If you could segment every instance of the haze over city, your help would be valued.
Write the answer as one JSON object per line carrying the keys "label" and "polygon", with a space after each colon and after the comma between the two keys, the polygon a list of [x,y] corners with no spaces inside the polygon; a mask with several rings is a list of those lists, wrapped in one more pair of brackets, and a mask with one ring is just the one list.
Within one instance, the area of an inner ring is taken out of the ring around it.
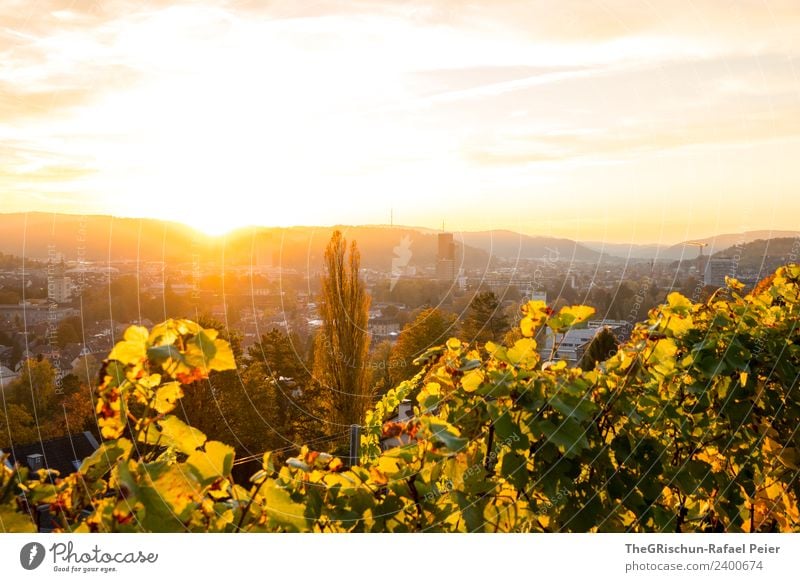
{"label": "haze over city", "polygon": [[0,212],[46,211],[160,218],[187,223],[214,235],[248,224],[277,225],[386,224],[393,208],[395,223],[452,230],[510,229],[524,233],[603,241],[672,243],[731,231],[796,229],[800,116],[797,70],[800,6],[792,1],[722,3],[718,2],[410,2],[175,2],[13,1],[0,5]]}

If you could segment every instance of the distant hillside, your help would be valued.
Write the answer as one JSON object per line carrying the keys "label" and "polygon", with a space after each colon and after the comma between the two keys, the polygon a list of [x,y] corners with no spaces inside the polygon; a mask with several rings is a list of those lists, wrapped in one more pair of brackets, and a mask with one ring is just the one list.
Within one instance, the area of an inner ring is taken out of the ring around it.
{"label": "distant hillside", "polygon": [[[56,252],[63,254],[66,260],[76,260],[80,254],[90,261],[165,261],[171,264],[190,263],[197,254],[204,261],[220,262],[223,257],[227,265],[270,264],[314,273],[321,267],[324,249],[333,231],[333,227],[245,228],[234,231],[223,237],[208,237],[183,224],[161,220],[96,216],[82,217],[66,214],[32,213],[0,214],[0,252],[40,259],[48,258],[48,245],[54,245]],[[359,227],[339,226],[347,238],[358,242],[364,267],[390,271],[396,247],[406,245],[410,254],[408,265],[420,267],[433,266],[436,260],[437,234],[404,227]],[[457,249],[457,263],[467,268],[484,268],[490,260],[487,252],[458,244]]]}
{"label": "distant hillside", "polygon": [[108,216],[88,216],[84,218],[69,214],[34,213],[0,214],[0,251],[20,256],[44,259],[48,257],[48,245],[55,245],[55,251],[63,254],[67,260],[75,260],[81,252],[87,260],[98,261],[140,260],[145,261],[182,259],[191,255],[192,240],[199,237],[192,229],[182,224],[149,219],[120,218]]}
{"label": "distant hillside", "polygon": [[714,258],[736,258],[740,269],[758,271],[772,271],[776,265],[784,264],[792,260],[797,261],[800,253],[800,238],[775,238],[767,240],[758,240],[737,246],[733,246],[714,254]]}
{"label": "distant hillside", "polygon": [[649,244],[619,243],[612,243],[601,241],[581,241],[581,244],[595,251],[608,255],[624,259],[628,258],[633,259],[645,259],[664,258],[663,253],[667,247],[665,245]]}
{"label": "distant hillside", "polygon": [[698,248],[694,246],[688,246],[686,242],[698,242],[707,244],[703,251],[705,255],[710,255],[736,245],[746,244],[754,241],[786,237],[800,236],[800,231],[780,231],[758,230],[739,233],[727,233],[701,239],[693,239],[673,245],[618,243],[611,243],[599,241],[580,242],[585,246],[596,251],[622,258],[642,259],[677,260],[694,260],[698,254]]}
{"label": "distant hillside", "polygon": [[456,233],[454,238],[466,245],[480,249],[494,257],[512,260],[517,258],[524,259],[537,259],[548,258],[566,261],[598,261],[602,254],[572,240],[552,237],[530,236],[506,230],[493,230],[489,231]]}
{"label": "distant hillside", "polygon": [[[419,268],[433,267],[436,262],[438,245],[437,234],[423,232],[409,227],[343,226],[331,227],[252,228],[245,231],[237,231],[228,235],[228,247],[239,249],[237,255],[246,257],[248,262],[253,253],[254,235],[258,236],[256,244],[263,247],[276,265],[293,266],[304,271],[309,268],[313,271],[322,265],[324,250],[334,228],[341,230],[348,241],[353,240],[357,241],[362,260],[362,266],[387,272],[391,271],[393,260],[408,252],[408,265]],[[456,264],[468,269],[485,268],[491,260],[487,252],[457,243]]]}
{"label": "distant hillside", "polygon": [[[75,260],[83,246],[83,256],[90,261],[165,261],[171,264],[191,263],[197,255],[204,261],[221,262],[223,256],[226,265],[270,264],[314,273],[321,267],[324,248],[334,227],[242,228],[221,237],[209,237],[181,223],[151,219],[88,216],[83,219],[77,215],[50,213],[0,214],[0,252],[35,259],[46,259],[50,244],[68,260]],[[602,257],[606,259],[695,259],[698,252],[697,248],[681,244],[669,246],[593,242],[585,243],[554,237],[530,236],[506,230],[454,233],[457,249],[457,263],[467,269],[484,268],[494,259],[557,259],[563,261],[597,261]],[[423,228],[379,225],[375,226],[338,226],[349,240],[357,240],[362,257],[362,266],[390,272],[396,249],[409,259],[407,265],[419,268],[432,267],[436,260],[438,231]],[[780,235],[775,241],[793,240],[785,237],[800,234],[786,231],[752,231],[739,234],[724,234],[700,240],[709,244],[703,254],[710,255],[738,244],[742,245]],[[781,244],[762,248],[772,254],[780,253]],[[753,258],[760,254],[762,247],[752,247]]]}
{"label": "distant hillside", "polygon": [[[740,233],[734,233],[722,234],[702,239],[694,239],[693,242],[705,243],[708,245],[704,250],[704,254],[711,255],[738,245],[740,246],[760,240],[765,240],[800,236],[800,231],[781,231],[760,230],[756,231],[748,231]],[[680,257],[691,259],[696,258],[698,249],[694,247],[686,247],[684,242],[665,249],[664,258],[670,258],[679,259]]]}

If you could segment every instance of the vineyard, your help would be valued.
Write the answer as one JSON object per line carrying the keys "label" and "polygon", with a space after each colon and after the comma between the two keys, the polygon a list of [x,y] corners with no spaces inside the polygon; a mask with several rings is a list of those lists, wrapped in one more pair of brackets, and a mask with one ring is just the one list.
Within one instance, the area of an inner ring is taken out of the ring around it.
{"label": "vineyard", "polygon": [[[75,473],[63,478],[4,467],[0,481],[0,531],[35,531],[30,509],[47,503],[62,531],[93,532],[779,532],[800,531],[800,453],[798,379],[800,365],[800,265],[783,267],[745,296],[737,280],[699,304],[675,292],[634,328],[630,338],[590,371],[540,359],[536,339],[546,327],[557,337],[591,317],[593,309],[574,305],[553,313],[542,301],[524,304],[518,339],[511,345],[467,343],[454,338],[419,357],[420,373],[390,390],[368,413],[362,432],[360,463],[350,467],[337,457],[305,448],[286,463],[264,454],[263,467],[243,484],[233,480],[234,448],[207,437],[174,414],[182,396],[213,373],[236,368],[233,352],[216,331],[185,320],[170,320],[151,329],[131,326],[110,353],[102,371],[96,409],[103,442]],[[414,402],[414,415],[406,422],[387,422],[406,398]],[[406,444],[384,450],[380,441],[388,436]]]}

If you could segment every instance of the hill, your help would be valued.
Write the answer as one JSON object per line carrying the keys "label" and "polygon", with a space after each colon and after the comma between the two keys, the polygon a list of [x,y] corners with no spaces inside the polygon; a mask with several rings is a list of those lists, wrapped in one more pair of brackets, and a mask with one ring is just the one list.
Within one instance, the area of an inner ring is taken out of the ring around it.
{"label": "hill", "polygon": [[[223,262],[227,265],[270,265],[313,272],[321,267],[324,249],[334,228],[342,230],[347,238],[358,242],[364,268],[390,271],[396,247],[406,245],[411,254],[408,265],[420,267],[433,266],[436,260],[437,238],[435,233],[404,227],[358,226],[270,228],[250,227],[239,229],[220,237],[210,237],[181,223],[143,218],[123,218],[99,215],[86,216],[52,213],[0,214],[0,252],[37,259],[46,259],[50,245],[67,260],[76,260],[81,256],[90,261],[115,262],[135,262],[164,261],[171,264],[191,263],[197,255],[204,261]],[[457,262],[467,268],[484,268],[489,262],[489,254],[479,249],[457,243]]]}
{"label": "hill", "polygon": [[[780,231],[758,230],[738,233],[727,233],[701,239],[695,239],[690,242],[704,243],[708,245],[704,250],[704,254],[712,255],[733,247],[745,245],[756,241],[800,236],[800,231]],[[685,259],[694,259],[697,254],[697,248],[685,247],[687,241],[667,248],[662,258]]]}
{"label": "hill", "polygon": [[491,230],[487,231],[456,233],[454,238],[466,245],[482,250],[491,256],[509,260],[520,259],[540,259],[547,258],[565,261],[599,261],[601,253],[573,240],[553,237],[530,236],[507,230]]}
{"label": "hill", "polygon": [[792,237],[785,237],[766,240],[758,240],[741,245],[733,246],[713,254],[713,258],[723,258],[736,259],[740,270],[761,271],[769,271],[774,270],[775,266],[797,261],[800,250],[800,239]]}
{"label": "hill", "polygon": [[696,247],[687,246],[687,242],[699,242],[708,245],[704,250],[704,255],[710,255],[734,246],[747,244],[755,241],[800,236],[800,231],[782,231],[757,230],[738,233],[726,233],[700,239],[692,239],[672,245],[652,244],[612,243],[601,241],[590,241],[580,243],[593,250],[622,258],[639,259],[684,260],[692,260],[697,257],[698,251]]}

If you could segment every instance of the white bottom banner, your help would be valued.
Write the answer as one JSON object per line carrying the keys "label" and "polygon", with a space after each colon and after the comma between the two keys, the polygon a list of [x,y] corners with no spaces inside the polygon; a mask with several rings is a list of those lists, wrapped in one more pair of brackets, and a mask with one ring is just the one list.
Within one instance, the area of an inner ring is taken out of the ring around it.
{"label": "white bottom banner", "polygon": [[214,578],[290,576],[303,580],[312,576],[328,582],[362,579],[407,580],[411,577],[427,580],[452,580],[454,576],[473,580],[482,578],[494,580],[522,574],[537,579],[578,579],[579,575],[592,579],[664,580],[697,577],[710,580],[795,578],[800,564],[800,536],[787,534],[362,534],[0,534],[0,580],[102,579],[118,581],[188,577],[206,581]]}

